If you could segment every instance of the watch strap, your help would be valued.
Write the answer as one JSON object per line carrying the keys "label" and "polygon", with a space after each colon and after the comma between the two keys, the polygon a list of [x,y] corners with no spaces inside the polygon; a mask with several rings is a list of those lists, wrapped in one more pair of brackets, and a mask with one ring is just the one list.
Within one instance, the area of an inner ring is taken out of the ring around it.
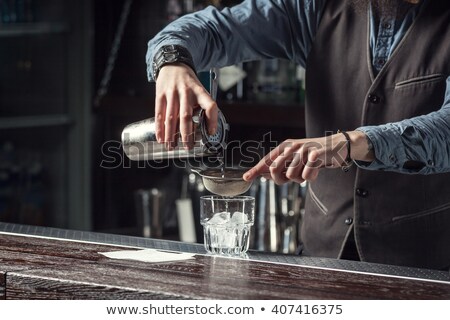
{"label": "watch strap", "polygon": [[163,66],[176,63],[183,63],[187,65],[195,72],[196,72],[193,61],[193,59],[190,53],[185,47],[177,45],[165,45],[158,50],[154,56],[153,61],[153,77],[155,81],[156,81],[160,71]]}

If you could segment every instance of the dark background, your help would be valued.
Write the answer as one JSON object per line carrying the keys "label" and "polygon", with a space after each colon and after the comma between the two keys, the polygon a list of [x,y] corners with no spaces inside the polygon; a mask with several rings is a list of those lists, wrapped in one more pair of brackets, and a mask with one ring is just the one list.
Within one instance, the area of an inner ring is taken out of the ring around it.
{"label": "dark background", "polygon": [[[106,95],[99,97],[97,93],[106,67],[125,1],[121,0],[103,0],[61,1],[51,0],[15,1],[0,0],[0,221],[141,235],[133,195],[137,189],[159,188],[164,194],[165,225],[164,238],[177,239],[174,202],[180,195],[182,180],[188,173],[171,162],[155,168],[123,159],[123,164],[115,167],[121,159],[121,151],[105,153],[105,146],[118,146],[122,129],[129,123],[153,116],[154,102],[154,84],[147,81],[145,58],[148,41],[169,22],[167,11],[167,1],[134,0],[132,5]],[[244,97],[236,99],[235,88],[219,94],[219,105],[231,127],[229,141],[262,141],[264,135],[270,133],[272,141],[279,142],[287,138],[300,137],[304,134],[303,102],[295,95],[289,98],[259,99],[252,94],[253,83],[248,78],[244,82]],[[243,67],[251,75],[259,65],[247,62]],[[191,191],[190,195],[196,202],[201,191]],[[6,17],[16,9],[14,20]],[[208,1],[196,1],[196,5],[206,5]],[[106,162],[112,169],[101,167]],[[222,1],[222,6],[234,3]]]}

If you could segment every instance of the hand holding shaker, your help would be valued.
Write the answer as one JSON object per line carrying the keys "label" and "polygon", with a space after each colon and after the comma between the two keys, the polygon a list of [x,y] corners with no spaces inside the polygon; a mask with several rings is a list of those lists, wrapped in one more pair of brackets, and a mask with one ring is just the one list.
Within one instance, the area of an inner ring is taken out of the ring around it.
{"label": "hand holding shaker", "polygon": [[[229,126],[222,112],[219,109],[218,116],[218,124],[216,133],[213,135],[209,135],[206,126],[206,119],[205,112],[200,108],[199,112],[192,117],[193,124],[194,144],[192,149],[188,150],[184,149],[180,136],[178,138],[178,144],[173,150],[167,150],[164,145],[157,142],[155,129],[155,118],[150,118],[127,125],[122,132],[122,142],[123,150],[130,160],[136,161],[147,160],[156,160],[174,158],[179,158],[200,157],[218,154],[225,147]],[[210,74],[211,95],[214,100],[217,92],[217,69],[211,69]]]}

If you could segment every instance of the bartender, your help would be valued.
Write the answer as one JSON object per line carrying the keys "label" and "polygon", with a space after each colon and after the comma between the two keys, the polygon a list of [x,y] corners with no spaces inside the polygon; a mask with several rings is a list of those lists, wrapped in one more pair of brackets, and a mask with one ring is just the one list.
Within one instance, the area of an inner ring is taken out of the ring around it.
{"label": "bartender", "polygon": [[149,80],[156,81],[155,115],[158,141],[172,148],[178,123],[186,149],[192,146],[192,129],[191,120],[193,109],[199,106],[206,111],[210,134],[216,131],[218,108],[196,76],[195,72],[251,60],[278,58],[292,61],[306,68],[306,139],[293,138],[283,142],[244,175],[244,179],[251,180],[267,171],[278,185],[290,180],[298,182],[309,181],[302,231],[303,254],[324,257],[351,259],[381,263],[448,270],[450,266],[450,173],[450,126],[450,1],[429,0],[247,0],[236,6],[219,10],[212,7],[184,16],[170,24],[150,41],[147,58]]}

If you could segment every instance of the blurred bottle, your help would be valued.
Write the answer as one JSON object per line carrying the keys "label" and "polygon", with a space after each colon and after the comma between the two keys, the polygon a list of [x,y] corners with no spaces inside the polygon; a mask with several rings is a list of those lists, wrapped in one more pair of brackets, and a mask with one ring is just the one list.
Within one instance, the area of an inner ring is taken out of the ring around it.
{"label": "blurred bottle", "polygon": [[46,202],[46,192],[45,194],[46,187],[44,173],[45,175],[43,164],[36,158],[25,164],[22,170],[24,176],[21,188],[21,196],[20,203],[21,203],[19,215],[21,223],[35,225],[44,225],[44,214]]}
{"label": "blurred bottle", "polygon": [[10,19],[10,13],[9,0],[0,0],[0,21],[5,24],[7,24],[11,22]]}
{"label": "blurred bottle", "polygon": [[14,3],[14,7],[16,23],[22,23],[26,22],[25,7],[25,1],[23,0],[15,0]]}
{"label": "blurred bottle", "polygon": [[298,94],[297,98],[297,102],[298,102],[303,105],[305,104],[305,96],[306,90],[305,83],[306,85],[305,79],[306,81],[305,74],[305,70],[302,66],[298,65],[297,64],[296,71],[296,78],[297,94]]}
{"label": "blurred bottle", "polygon": [[182,6],[181,1],[177,0],[169,0],[167,1],[166,10],[166,17],[169,22],[177,19],[183,14],[183,10]]}
{"label": "blurred bottle", "polygon": [[2,202],[2,209],[3,213],[0,213],[3,217],[4,221],[10,221],[16,212],[16,205],[17,201],[15,201],[16,187],[17,178],[14,172],[13,166],[17,159],[15,155],[14,145],[10,142],[6,142],[1,146],[0,153],[0,166],[1,176],[0,191],[1,197],[0,202]]}
{"label": "blurred bottle", "polygon": [[248,88],[248,95],[250,100],[265,102],[280,102],[284,103],[297,101],[298,97],[298,83],[296,77],[296,67],[295,63],[286,60],[274,59],[269,60],[257,61],[251,63],[251,71],[249,71]]}
{"label": "blurred bottle", "polygon": [[34,22],[35,20],[35,5],[34,0],[25,0],[24,6],[24,10],[25,22]]}
{"label": "blurred bottle", "polygon": [[0,24],[23,23],[34,22],[35,18],[34,1],[32,0],[0,0]]}
{"label": "blurred bottle", "polygon": [[214,6],[218,8],[221,8],[222,6],[222,1],[220,0],[205,0],[207,1],[202,1],[204,2],[206,6],[210,5]]}
{"label": "blurred bottle", "polygon": [[194,12],[194,0],[183,0],[183,13],[185,14]]}
{"label": "blurred bottle", "polygon": [[14,165],[17,161],[13,144],[9,142],[5,142],[0,147],[0,221],[12,221],[13,218],[16,212],[16,205],[15,196],[16,186],[18,181],[17,174],[15,174]]}
{"label": "blurred bottle", "polygon": [[219,86],[218,100],[225,101],[238,101],[246,99],[246,90],[245,90],[247,74],[243,63],[238,64],[230,66],[220,69]]}

